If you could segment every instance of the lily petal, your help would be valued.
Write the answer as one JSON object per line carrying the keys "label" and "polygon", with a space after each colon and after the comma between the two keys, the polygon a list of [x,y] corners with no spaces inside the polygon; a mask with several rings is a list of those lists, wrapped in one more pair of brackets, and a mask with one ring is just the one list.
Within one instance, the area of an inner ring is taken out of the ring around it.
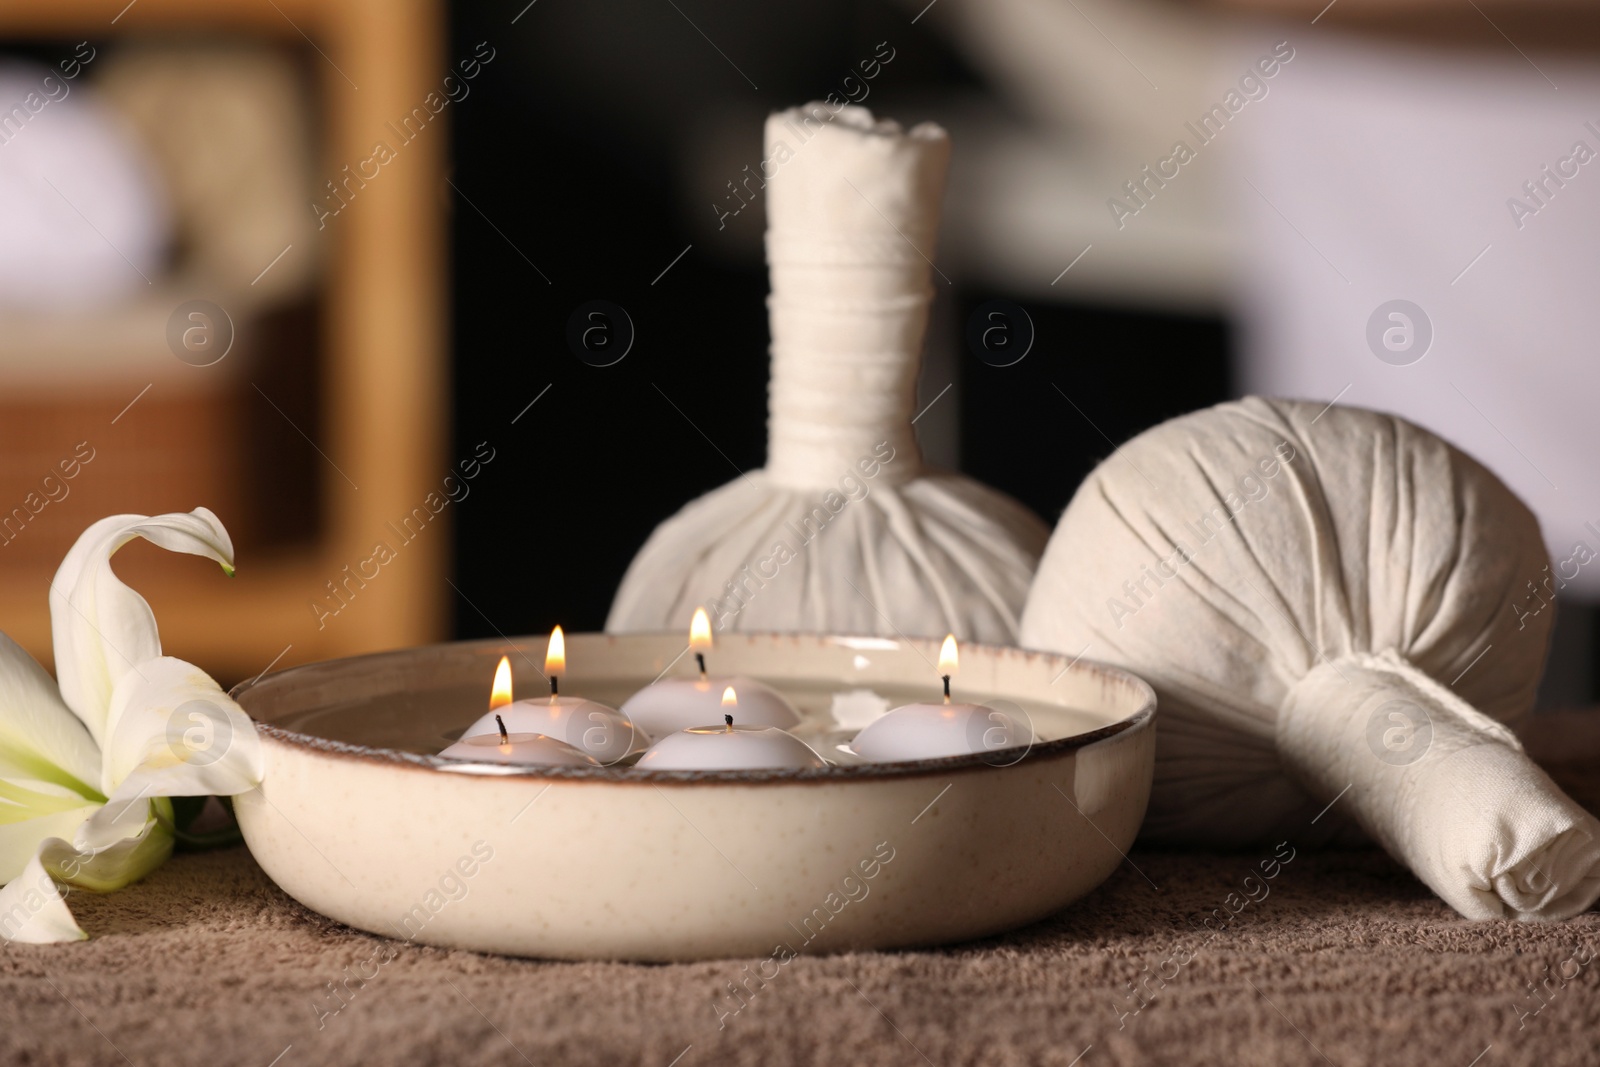
{"label": "lily petal", "polygon": [[[233,795],[254,789],[261,782],[264,762],[258,735],[250,718],[208,675],[190,663],[171,657],[160,657],[141,663],[123,677],[113,692],[108,718],[102,787],[109,797],[107,810],[148,797]],[[109,824],[97,817],[97,826]]]}
{"label": "lily petal", "polygon": [[40,857],[35,855],[20,874],[0,889],[0,940],[39,944],[84,940],[88,936],[75,922],[56,883],[45,870]]}
{"label": "lily petal", "polygon": [[[29,818],[0,824],[0,882],[10,883],[23,875],[29,863],[36,858],[43,842],[52,838],[71,839],[77,832],[101,806],[96,804],[85,804],[80,801],[80,806],[47,812],[30,812]],[[0,810],[10,809],[10,805],[0,805]],[[4,909],[0,907],[0,921],[4,916]]]}
{"label": "lily petal", "polygon": [[208,509],[198,508],[191,512],[152,516],[118,515],[94,523],[74,544],[53,579],[49,595],[57,677],[63,701],[87,727],[95,742],[104,745],[106,719],[114,687],[133,666],[160,655],[159,635],[153,614],[145,599],[118,579],[110,566],[111,555],[138,536],[171,551],[207,556],[232,573],[233,550],[230,538],[217,517]]}
{"label": "lily petal", "polygon": [[108,892],[136,882],[166,861],[174,847],[172,804],[167,798],[138,797],[112,801],[97,811],[77,831],[70,843],[64,840],[48,840],[40,851],[47,870],[64,883],[98,892]]}
{"label": "lily petal", "polygon": [[48,781],[33,779],[0,778],[0,825],[10,825],[25,822],[35,817],[49,816],[83,807],[98,808],[103,802],[91,802],[78,793]]}
{"label": "lily petal", "polygon": [[45,670],[8,637],[0,633],[0,884],[18,879],[47,837],[71,837],[106,799],[95,789],[101,780],[101,756],[84,725],[67,708]]}
{"label": "lily petal", "polygon": [[165,862],[173,848],[173,836],[157,817],[163,814],[170,824],[171,806],[166,801],[144,802],[145,824],[136,834],[101,848],[84,848],[59,838],[48,838],[18,876],[0,889],[0,939],[37,944],[81,940],[87,936],[76,923],[60,890],[60,885],[97,892],[116,890],[137,881]]}
{"label": "lily petal", "polygon": [[101,757],[93,738],[62,700],[53,680],[31,656],[6,635],[0,632],[0,777],[10,779],[29,778],[47,780],[79,792],[88,799],[103,800],[93,790],[101,775]]}

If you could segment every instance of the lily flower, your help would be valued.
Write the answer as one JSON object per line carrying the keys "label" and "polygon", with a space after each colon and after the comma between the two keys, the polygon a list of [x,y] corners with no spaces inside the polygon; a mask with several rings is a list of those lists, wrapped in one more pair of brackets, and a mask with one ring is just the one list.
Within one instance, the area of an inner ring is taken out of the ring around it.
{"label": "lily flower", "polygon": [[258,786],[264,765],[253,723],[212,678],[190,663],[162,655],[156,622],[149,604],[111,571],[111,555],[137,537],[169,550],[208,557],[233,574],[232,542],[216,515],[201,507],[190,513],[114,516],[93,524],[72,547],[52,581],[49,596],[57,681],[16,643],[0,632],[0,884],[0,939],[37,943],[80,940],[87,936],[72,918],[61,888],[107,892],[139,880],[167,859],[174,846],[172,796],[236,795]]}

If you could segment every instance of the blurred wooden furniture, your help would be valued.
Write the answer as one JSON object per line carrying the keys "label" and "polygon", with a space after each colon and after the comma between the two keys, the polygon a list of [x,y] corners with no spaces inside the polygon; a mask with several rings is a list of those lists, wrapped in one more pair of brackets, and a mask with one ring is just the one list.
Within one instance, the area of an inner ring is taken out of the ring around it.
{"label": "blurred wooden furniture", "polygon": [[[447,618],[450,509],[432,518],[422,533],[403,545],[390,526],[413,513],[448,473],[444,298],[443,165],[448,142],[445,123],[410,141],[346,210],[317,234],[325,267],[320,300],[319,430],[314,441],[320,523],[316,537],[238,561],[238,575],[229,581],[215,567],[135,543],[118,556],[118,570],[153,604],[167,652],[194,660],[226,682],[252,676],[273,662],[288,663],[423,642],[443,636]],[[437,0],[18,0],[0,7],[0,43],[66,39],[108,42],[137,35],[218,34],[272,39],[306,52],[317,82],[318,178],[339,178],[342,167],[370,158],[375,140],[394,140],[387,128],[440,88],[445,20]],[[48,569],[11,563],[0,552],[0,627],[49,664]],[[351,586],[345,571],[370,558],[378,541],[394,547],[397,556],[372,580]],[[115,426],[96,418],[95,448],[113,449]],[[237,494],[269,507],[261,488],[243,484]],[[92,465],[74,484],[74,493],[91,493]],[[166,344],[159,335],[128,339],[141,346]],[[329,594],[334,583],[346,589],[347,607]],[[341,609],[334,618],[316,611],[318,601]],[[159,396],[141,400],[159,418]]]}

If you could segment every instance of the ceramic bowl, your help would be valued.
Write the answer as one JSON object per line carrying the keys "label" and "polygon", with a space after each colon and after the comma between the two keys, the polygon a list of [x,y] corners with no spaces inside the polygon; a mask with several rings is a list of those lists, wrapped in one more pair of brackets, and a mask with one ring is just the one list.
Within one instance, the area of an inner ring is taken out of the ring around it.
{"label": "ceramic bowl", "polygon": [[[305,665],[258,678],[232,693],[259,725],[266,765],[263,786],[234,800],[245,840],[261,867],[284,891],[313,910],[362,930],[438,945],[534,957],[659,961],[935,945],[993,934],[1043,918],[1091,891],[1119,865],[1143,818],[1153,778],[1155,695],[1145,682],[1113,668],[1010,648],[963,645],[955,695],[1026,717],[1037,740],[1030,748],[901,763],[849,764],[847,727],[863,707],[937,698],[936,642],[840,636],[719,634],[712,670],[758,677],[790,697],[806,720],[796,731],[837,765],[816,769],[753,771],[652,771],[631,767],[521,768],[463,763],[434,756],[483,712],[497,659],[511,655],[519,694],[537,693],[544,638],[449,644]],[[562,691],[613,705],[659,677],[691,674],[682,635],[572,634]]]}

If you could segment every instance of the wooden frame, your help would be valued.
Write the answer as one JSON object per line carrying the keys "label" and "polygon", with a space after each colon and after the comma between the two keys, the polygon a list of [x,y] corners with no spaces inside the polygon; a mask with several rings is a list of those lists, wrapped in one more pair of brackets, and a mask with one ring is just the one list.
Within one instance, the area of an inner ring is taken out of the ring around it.
{"label": "wooden frame", "polygon": [[[448,604],[449,513],[440,514],[333,618],[320,620],[312,605],[383,542],[397,543],[388,525],[411,513],[449,472],[445,449],[449,391],[445,354],[443,177],[448,138],[442,123],[435,136],[419,137],[320,236],[327,241],[322,376],[324,430],[316,446],[331,460],[321,483],[325,533],[317,546],[272,559],[241,558],[235,579],[191,560],[176,580],[140,589],[156,610],[166,651],[197,662],[224,680],[254,676],[290,646],[277,665],[436,640],[443,636]],[[343,165],[368,158],[376,140],[391,140],[386,124],[408,113],[441,84],[445,25],[436,0],[134,0],[18,0],[0,7],[0,39],[51,37],[98,40],[146,32],[209,31],[244,33],[300,44],[309,39],[320,53],[323,148],[318,165],[333,179]],[[46,588],[31,582],[0,584],[0,627],[48,664],[50,641]],[[359,488],[330,468],[334,462]]]}

